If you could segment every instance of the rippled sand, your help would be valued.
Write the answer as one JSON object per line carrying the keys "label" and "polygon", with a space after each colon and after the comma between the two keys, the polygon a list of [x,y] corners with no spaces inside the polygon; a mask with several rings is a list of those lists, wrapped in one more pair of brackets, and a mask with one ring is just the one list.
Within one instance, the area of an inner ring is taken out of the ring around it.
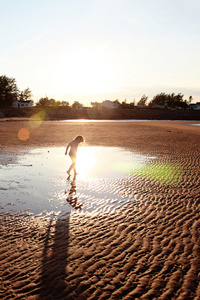
{"label": "rippled sand", "polygon": [[[0,257],[0,270],[1,282],[0,295],[1,299],[200,299],[200,285],[199,281],[200,265],[200,217],[199,209],[200,201],[200,165],[199,160],[200,138],[200,129],[179,122],[127,124],[94,124],[74,125],[55,123],[43,123],[37,132],[31,129],[30,140],[23,143],[19,142],[16,150],[17,140],[15,135],[22,122],[16,122],[15,128],[10,128],[10,124],[0,124],[1,142],[1,154],[8,154],[11,163],[13,158],[13,153],[17,154],[22,149],[43,146],[58,146],[63,147],[71,138],[79,133],[84,135],[90,146],[112,146],[125,148],[134,153],[156,158],[136,172],[129,168],[129,177],[116,179],[109,185],[110,193],[114,192],[122,197],[129,197],[135,201],[128,201],[113,211],[90,214],[71,211],[61,218],[56,216],[49,218],[29,216],[25,213],[9,212],[1,212],[0,217],[1,222],[0,233],[1,238]],[[92,182],[92,190],[109,189],[99,178],[96,183]],[[46,137],[45,132],[52,129],[52,138]],[[10,130],[6,138],[6,128]],[[94,137],[98,131],[98,139]],[[22,126],[28,126],[26,122]]]}

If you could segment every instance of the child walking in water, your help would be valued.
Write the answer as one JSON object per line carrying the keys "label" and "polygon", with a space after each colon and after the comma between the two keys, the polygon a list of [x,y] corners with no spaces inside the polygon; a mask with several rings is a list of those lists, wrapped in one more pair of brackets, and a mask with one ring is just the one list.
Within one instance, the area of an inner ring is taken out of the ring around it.
{"label": "child walking in water", "polygon": [[70,149],[69,151],[69,155],[71,159],[72,163],[67,172],[69,175],[70,177],[70,173],[73,168],[74,174],[75,177],[77,173],[76,172],[76,156],[79,143],[85,142],[84,141],[84,140],[83,136],[77,136],[74,140],[69,143],[66,149],[65,154],[66,156],[68,153],[68,149]]}

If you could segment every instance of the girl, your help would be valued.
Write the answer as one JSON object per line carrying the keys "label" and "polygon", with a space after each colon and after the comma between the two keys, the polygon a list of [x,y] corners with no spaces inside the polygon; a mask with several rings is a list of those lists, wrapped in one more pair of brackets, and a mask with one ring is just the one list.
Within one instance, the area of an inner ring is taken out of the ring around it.
{"label": "girl", "polygon": [[69,155],[72,161],[72,163],[67,172],[70,175],[71,170],[73,169],[75,177],[77,173],[76,172],[76,156],[79,143],[85,142],[84,141],[84,140],[83,136],[77,136],[74,140],[69,143],[66,149],[65,154],[66,156],[68,152],[68,148],[69,150],[70,148]]}

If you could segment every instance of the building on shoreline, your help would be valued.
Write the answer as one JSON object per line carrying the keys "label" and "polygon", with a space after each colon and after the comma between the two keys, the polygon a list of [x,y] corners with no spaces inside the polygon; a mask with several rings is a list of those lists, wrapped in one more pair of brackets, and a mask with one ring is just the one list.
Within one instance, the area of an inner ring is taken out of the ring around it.
{"label": "building on shoreline", "polygon": [[197,104],[193,103],[189,105],[189,109],[194,110],[200,110],[200,102],[196,102],[196,103]]}
{"label": "building on shoreline", "polygon": [[13,107],[18,108],[22,108],[33,107],[33,102],[32,100],[22,101],[15,100],[12,105]]}
{"label": "building on shoreline", "polygon": [[119,108],[119,104],[116,103],[109,100],[106,100],[101,103],[101,108],[113,109],[114,108]]}

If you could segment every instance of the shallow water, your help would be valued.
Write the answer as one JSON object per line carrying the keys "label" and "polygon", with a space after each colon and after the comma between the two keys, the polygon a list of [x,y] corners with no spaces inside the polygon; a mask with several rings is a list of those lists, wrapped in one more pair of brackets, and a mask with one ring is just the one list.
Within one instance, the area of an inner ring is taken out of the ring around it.
{"label": "shallow water", "polygon": [[[66,122],[73,123],[77,122],[80,123],[92,123],[90,122],[99,123],[111,123],[115,122],[119,123],[130,122],[128,123],[137,122],[158,122],[158,120],[138,119],[106,119],[69,119],[65,120],[59,120],[59,122],[63,122],[68,123]],[[159,120],[159,122],[166,122],[171,120]]]}
{"label": "shallow water", "polygon": [[17,156],[11,153],[6,155],[0,155],[0,212],[26,212],[31,215],[45,217],[54,215],[61,216],[76,210],[78,212],[82,213],[111,212],[124,205],[129,201],[135,201],[134,197],[134,193],[127,193],[124,188],[124,184],[133,174],[133,170],[137,170],[143,167],[149,161],[153,158],[135,154],[120,148],[106,147],[79,147],[77,159],[77,170],[78,174],[75,179],[73,175],[69,178],[66,172],[70,164],[70,158],[64,155],[66,149],[53,147],[54,148],[45,148],[33,149],[26,151],[19,151]]}
{"label": "shallow water", "polygon": [[200,124],[199,123],[195,123],[193,124],[189,124],[192,126],[196,126],[200,127]]}

